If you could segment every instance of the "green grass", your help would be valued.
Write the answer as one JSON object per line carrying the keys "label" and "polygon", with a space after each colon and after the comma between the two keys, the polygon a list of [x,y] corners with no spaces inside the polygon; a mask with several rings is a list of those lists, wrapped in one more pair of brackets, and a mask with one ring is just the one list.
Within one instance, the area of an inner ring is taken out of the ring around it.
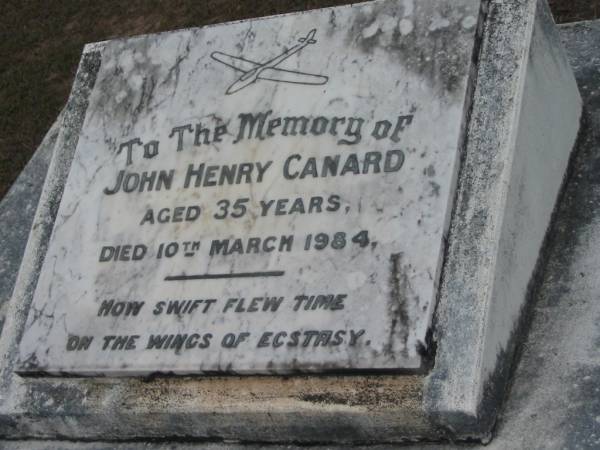
{"label": "green grass", "polygon": [[[60,0],[2,0],[0,11],[0,198],[2,197],[29,159],[66,102],[83,44],[118,37],[163,31],[240,19],[354,2],[350,0],[177,0],[168,1],[148,0]],[[600,13],[600,0],[553,0],[559,18],[564,20],[590,18]]]}

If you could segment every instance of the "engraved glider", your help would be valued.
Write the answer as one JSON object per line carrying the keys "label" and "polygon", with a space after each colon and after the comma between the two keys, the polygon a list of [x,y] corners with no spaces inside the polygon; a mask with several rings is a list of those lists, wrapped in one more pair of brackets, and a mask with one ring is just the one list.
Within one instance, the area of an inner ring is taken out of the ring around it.
{"label": "engraved glider", "polygon": [[278,56],[262,64],[239,57],[233,56],[221,52],[215,51],[210,55],[213,59],[237,71],[243,72],[243,75],[237,80],[227,89],[226,94],[229,95],[239,91],[259,80],[265,80],[298,84],[311,85],[321,85],[326,84],[328,80],[327,76],[311,74],[302,72],[278,68],[277,66],[292,55],[297,53],[306,47],[317,42],[314,38],[317,29],[313,29],[306,36],[299,39],[298,43]]}

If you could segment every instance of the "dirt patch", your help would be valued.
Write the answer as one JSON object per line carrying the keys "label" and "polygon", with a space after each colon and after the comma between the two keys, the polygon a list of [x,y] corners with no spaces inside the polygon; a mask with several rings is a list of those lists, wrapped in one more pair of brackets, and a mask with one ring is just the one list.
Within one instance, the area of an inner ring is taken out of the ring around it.
{"label": "dirt patch", "polygon": [[[2,197],[29,159],[65,103],[69,93],[71,84],[84,44],[116,37],[163,31],[240,19],[356,2],[351,0],[173,0],[168,2],[156,0],[104,0],[100,2],[92,0],[4,0],[0,17],[0,198]],[[557,19],[561,21],[592,19],[600,16],[600,0],[551,0]]]}

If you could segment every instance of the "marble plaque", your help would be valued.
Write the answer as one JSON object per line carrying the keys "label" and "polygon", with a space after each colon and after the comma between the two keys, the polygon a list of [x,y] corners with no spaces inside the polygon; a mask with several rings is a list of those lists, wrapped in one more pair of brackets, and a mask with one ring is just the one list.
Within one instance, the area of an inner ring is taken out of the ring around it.
{"label": "marble plaque", "polygon": [[382,1],[93,44],[84,53],[98,62],[76,149],[20,347],[21,373],[135,375],[158,373],[286,373],[361,370],[420,370],[428,350],[427,335],[431,324],[458,166],[479,8],[477,0]]}

